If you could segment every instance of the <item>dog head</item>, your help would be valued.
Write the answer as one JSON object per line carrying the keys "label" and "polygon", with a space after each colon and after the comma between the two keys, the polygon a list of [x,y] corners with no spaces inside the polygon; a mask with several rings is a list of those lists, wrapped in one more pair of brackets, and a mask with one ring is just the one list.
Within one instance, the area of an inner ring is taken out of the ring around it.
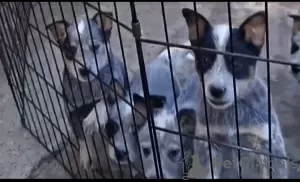
{"label": "dog head", "polygon": [[[178,179],[182,178],[183,174],[183,165],[181,162],[182,156],[180,136],[175,134],[162,131],[155,129],[157,138],[158,146],[158,150],[164,179]],[[142,158],[143,167],[145,171],[145,175],[147,179],[157,178],[156,174],[156,170],[155,163],[153,156],[153,151],[152,149],[157,147],[151,145],[151,138],[149,132],[149,127],[147,119],[140,119],[138,132],[137,130],[138,136]],[[167,110],[166,108],[162,108],[154,113],[154,118],[155,126],[160,128],[178,132],[178,124],[175,110]],[[188,108],[184,108],[179,110],[178,117],[182,133],[194,135],[196,123],[196,114],[194,110]],[[191,152],[192,147],[192,139],[183,136],[183,146],[184,152]],[[139,102],[139,110],[143,112],[145,111],[145,104],[142,98]]]}
{"label": "dog head", "polygon": [[[250,16],[237,28],[232,28],[232,43],[230,37],[230,29],[229,25],[221,24],[212,26],[204,16],[190,9],[184,8],[182,12],[187,24],[189,32],[189,38],[192,46],[200,47],[222,51],[231,52],[231,46],[233,49],[233,53],[245,54],[252,56],[259,56],[264,42],[266,27],[265,12],[258,12]],[[194,50],[195,60],[195,66],[199,76],[204,76],[206,96],[209,104],[216,109],[225,109],[234,103],[233,70],[235,74],[236,90],[237,98],[241,98],[250,87],[255,76],[256,60],[246,58],[229,56],[205,51],[202,52]],[[232,61],[234,58],[234,70],[232,67]]]}
{"label": "dog head", "polygon": [[[289,17],[293,19],[293,25],[291,41],[291,50],[290,50],[293,61],[291,62],[295,63],[300,64],[300,48],[299,50],[300,44],[300,16],[298,15],[289,15]],[[291,67],[291,71],[292,73],[295,77],[298,82],[300,82],[300,66],[292,65]]]}
{"label": "dog head", "polygon": [[[106,131],[108,136],[112,138],[113,137],[114,142],[115,146],[114,147],[110,145],[108,150],[110,157],[113,161],[118,162],[123,165],[128,165],[128,157],[130,162],[132,162],[138,167],[140,167],[140,157],[137,136],[137,132],[136,128],[140,128],[141,124],[144,124],[146,113],[146,109],[145,105],[141,105],[141,103],[144,103],[144,99],[137,94],[133,94],[133,105],[134,109],[130,108],[132,107],[122,100],[118,104],[120,108],[118,112],[117,102],[113,107],[111,111],[110,119],[107,123]],[[157,110],[163,106],[166,98],[162,96],[151,95],[149,99],[151,107],[153,108],[153,112],[157,112]],[[122,127],[120,126],[122,122]],[[129,100],[129,98],[126,99]]]}
{"label": "dog head", "polygon": [[[88,81],[88,76],[92,80],[94,77],[89,73],[93,72],[96,76],[98,74],[98,70],[102,69],[108,62],[108,52],[111,53],[109,41],[111,33],[112,25],[112,20],[105,15],[113,16],[112,12],[105,12],[102,14],[98,13],[94,15],[92,19],[83,18],[71,23],[63,20],[52,23],[46,26],[46,29],[51,32],[55,40],[59,45],[63,53],[63,55],[66,61],[66,68],[69,73],[74,77],[78,79],[83,82]],[[107,43],[108,51],[106,48],[105,39]],[[84,60],[86,64],[86,69],[84,66]]]}

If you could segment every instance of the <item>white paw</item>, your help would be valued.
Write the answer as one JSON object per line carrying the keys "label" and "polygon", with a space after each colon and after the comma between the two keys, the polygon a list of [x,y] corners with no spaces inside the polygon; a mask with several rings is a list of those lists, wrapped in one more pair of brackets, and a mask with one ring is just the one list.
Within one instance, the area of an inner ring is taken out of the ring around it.
{"label": "white paw", "polygon": [[[104,104],[100,102],[100,103],[96,105],[96,112],[95,110],[91,111],[85,119],[84,119],[82,124],[83,128],[85,134],[91,135],[94,133],[98,133],[99,131],[99,126],[102,130],[103,129],[107,121],[107,112],[105,104]],[[98,119],[97,117],[98,115]],[[99,124],[98,122],[99,120]],[[100,123],[100,127],[99,125]]]}
{"label": "white paw", "polygon": [[96,118],[97,117],[93,118],[88,116],[88,117],[83,120],[83,129],[85,134],[90,135],[91,135],[98,132],[99,130],[99,125]]}
{"label": "white paw", "polygon": [[80,150],[80,163],[81,167],[87,171],[90,169],[91,169],[91,161],[89,157],[88,152],[86,147],[81,147]]}

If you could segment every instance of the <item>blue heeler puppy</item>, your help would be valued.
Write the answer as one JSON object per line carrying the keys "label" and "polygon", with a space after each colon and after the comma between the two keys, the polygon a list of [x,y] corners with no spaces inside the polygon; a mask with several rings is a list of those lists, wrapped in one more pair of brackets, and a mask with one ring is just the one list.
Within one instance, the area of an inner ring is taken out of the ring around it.
{"label": "blue heeler puppy", "polygon": [[[198,100],[200,111],[197,115],[197,119],[196,136],[207,137],[207,127],[209,127],[210,134],[211,139],[228,143],[233,145],[237,145],[237,139],[234,98],[232,56],[223,55],[211,52],[198,51],[194,51],[195,59],[195,65],[199,78],[199,85],[203,74],[204,88],[200,87],[199,96]],[[269,153],[268,106],[268,102],[267,91],[265,83],[255,76],[256,60],[246,58],[234,57],[234,68],[236,87],[238,120],[239,130],[240,146]],[[189,32],[189,38],[192,46],[201,47],[223,51],[230,52],[232,47],[234,53],[244,54],[252,56],[259,56],[264,42],[266,26],[265,12],[261,11],[250,16],[237,28],[232,29],[232,43],[230,40],[230,30],[229,25],[225,24],[211,25],[207,19],[202,15],[190,9],[184,8],[182,14],[186,21]],[[261,154],[256,154],[252,152],[241,151],[241,172],[243,178],[269,178],[269,157]],[[219,158],[223,161],[228,160],[232,163],[230,169],[220,165],[214,165],[214,178],[238,178],[237,168],[238,162],[236,149],[230,149],[221,147],[220,145],[212,144],[212,154],[213,158]],[[282,136],[281,127],[276,113],[272,105],[271,108],[271,134],[272,154],[285,157],[286,156],[285,143]],[[210,172],[210,164],[208,143],[196,140],[194,143],[195,154],[199,155],[202,164],[208,167]],[[288,174],[287,161],[272,158],[273,178],[287,178]],[[205,90],[205,98],[207,103],[208,121],[209,126],[206,125],[205,112],[202,95],[202,90]],[[211,178],[212,174],[208,174],[205,178]],[[226,173],[229,169],[231,173]],[[250,167],[249,160],[252,164]]]}
{"label": "blue heeler puppy", "polygon": [[[121,122],[119,117],[116,103],[111,111],[111,117],[109,123],[122,123],[124,133],[124,138],[120,126],[115,132],[114,136],[115,144],[115,148],[111,147],[109,151],[110,157],[115,161],[119,160],[124,165],[128,165],[127,161],[127,157],[141,173],[144,168],[145,178],[156,178],[154,163],[147,119],[141,115],[146,116],[146,103],[144,99],[141,79],[138,73],[134,77],[131,86],[131,90],[133,101],[133,106],[140,112],[135,112],[133,117],[131,108],[126,102],[122,101],[118,102],[120,110]],[[174,99],[169,62],[168,52],[166,48],[158,57],[146,66],[147,78],[149,86],[149,91],[151,95],[149,101],[153,108],[154,121],[156,126],[174,131],[178,131],[174,101]],[[189,119],[189,117],[193,117],[195,112],[187,104],[193,100],[186,91],[182,96],[179,81],[185,82],[189,73],[181,73],[187,65],[191,51],[187,49],[174,48],[170,48],[171,55],[174,74],[176,98],[181,97],[178,101],[179,111],[179,119],[183,133],[188,133],[192,135],[195,128],[195,120]],[[183,170],[181,162],[181,150],[180,139],[178,135],[157,131],[159,149],[163,172],[163,178],[181,178],[183,175]],[[184,138],[183,143],[185,153],[191,153],[192,145],[192,140],[188,140],[188,138]],[[129,94],[126,99],[129,101]],[[126,147],[124,143],[125,136]]]}
{"label": "blue heeler puppy", "polygon": [[[110,44],[110,40],[112,25],[112,20],[108,16],[113,16],[112,12],[103,12],[103,14],[98,13],[91,19],[83,18],[76,21],[78,22],[69,23],[63,20],[54,22],[46,27],[50,31],[62,50],[65,60],[65,69],[63,75],[63,91],[66,97],[65,100],[66,110],[70,123],[79,142],[80,148],[80,161],[82,166],[87,170],[90,166],[90,161],[87,146],[84,140],[84,130],[85,126],[89,126],[92,124],[96,131],[99,129],[98,122],[91,123],[83,119],[91,117],[89,113],[93,110],[97,103],[99,121],[102,128],[106,124],[107,118],[106,108],[103,97],[107,98],[108,107],[113,104],[114,100],[113,92],[109,88],[113,89],[113,79],[115,82],[117,94],[123,96],[127,87],[127,80],[123,64],[113,53]],[[93,148],[92,146],[91,135],[86,135],[86,139],[89,149]],[[96,103],[93,103],[92,93],[89,86],[88,79],[90,82]],[[103,86],[102,89],[99,78],[110,87]],[[113,77],[110,70],[110,64],[113,71]],[[94,152],[90,151],[93,159]],[[107,43],[108,51],[106,48],[105,41]],[[99,76],[97,78],[90,73]],[[83,65],[85,60],[86,67]],[[82,130],[82,125],[84,126]]]}

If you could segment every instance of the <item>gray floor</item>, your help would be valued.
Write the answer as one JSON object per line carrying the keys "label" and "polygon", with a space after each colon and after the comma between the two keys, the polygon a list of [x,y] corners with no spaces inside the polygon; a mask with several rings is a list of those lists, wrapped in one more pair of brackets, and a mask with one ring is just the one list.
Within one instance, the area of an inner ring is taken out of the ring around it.
{"label": "gray floor", "polygon": [[[71,178],[53,158],[49,157],[45,149],[25,130],[21,128],[19,116],[16,109],[13,98],[1,67],[0,70],[0,107],[0,178]],[[287,66],[271,64],[271,90],[273,97],[273,101],[280,118],[287,146],[289,157],[293,158],[300,159],[300,145],[298,137],[298,132],[300,128],[299,118],[300,100],[300,87],[291,76]],[[295,12],[300,8],[300,3],[294,3],[269,3],[269,14],[270,58],[275,57],[283,61],[289,61],[290,38],[292,21],[286,17],[286,13]],[[60,53],[58,49],[54,47],[54,54],[59,66],[59,71],[57,73],[50,45],[48,40],[43,37],[41,41],[37,32],[32,28],[33,37],[29,34],[29,41],[33,56],[33,60],[28,53],[28,62],[37,64],[38,73],[42,73],[39,64],[37,53],[39,54],[48,82],[61,90],[58,76],[62,72],[63,66]],[[144,37],[165,42],[165,36],[162,16],[162,12],[160,3],[136,3],[138,17],[140,21]],[[181,8],[186,7],[192,7],[192,3],[174,2],[165,3],[165,6],[168,31],[170,42],[180,42],[187,39],[187,29],[183,18],[181,14]],[[42,110],[48,115],[46,105],[49,109],[49,117],[66,133],[70,129],[64,125],[64,117],[57,106],[52,108],[49,102],[51,98],[55,106],[59,102],[53,89],[49,87],[50,97],[44,81],[41,80],[42,90],[47,94],[44,101],[41,90],[37,81],[39,78],[34,73],[32,82],[28,73],[26,77],[29,85],[27,91],[33,90],[34,86],[38,88],[38,94],[33,96],[33,100],[37,104],[37,98],[41,99]],[[197,9],[210,20],[214,23],[221,22],[228,22],[227,7],[226,3],[218,2],[220,3],[197,3]],[[233,23],[237,26],[248,15],[264,8],[264,3],[231,3]],[[135,44],[132,35],[121,27],[121,32],[127,65],[134,70],[138,69]],[[120,21],[131,27],[131,16],[129,3],[117,3],[118,13]],[[61,135],[56,131],[55,135],[50,128],[50,131],[45,142],[49,150],[56,151],[62,140]],[[146,62],[151,61],[162,47],[157,45],[149,44],[143,44],[144,56]],[[45,25],[42,18],[39,5],[34,7],[37,19],[37,24],[31,16],[31,23],[38,26],[40,30],[45,33]],[[113,36],[113,45],[117,53],[121,58],[120,44],[117,34],[117,27],[114,23]],[[51,23],[51,19],[48,3],[42,3],[42,7],[46,20],[46,24]],[[69,3],[62,3],[66,19],[72,21],[72,14]],[[258,65],[258,74],[266,79],[266,64],[261,62]],[[77,16],[84,14],[84,9],[82,3],[75,2],[74,6]],[[60,19],[60,11],[57,3],[51,3],[56,20]],[[48,121],[45,121],[42,128],[45,133],[47,133],[47,128],[51,127]],[[101,7],[106,6],[113,10],[113,3],[101,3]],[[54,78],[52,83],[48,66],[48,62]],[[93,14],[95,11],[88,7],[89,14]],[[35,123],[41,116],[34,116]],[[43,54],[43,44],[47,53]],[[34,40],[38,50],[37,52],[35,51]],[[266,56],[264,51],[261,56]],[[52,113],[59,113],[56,116]],[[56,117],[58,118],[58,122],[56,123]],[[295,172],[291,175],[296,176]],[[53,146],[50,143],[51,139]]]}

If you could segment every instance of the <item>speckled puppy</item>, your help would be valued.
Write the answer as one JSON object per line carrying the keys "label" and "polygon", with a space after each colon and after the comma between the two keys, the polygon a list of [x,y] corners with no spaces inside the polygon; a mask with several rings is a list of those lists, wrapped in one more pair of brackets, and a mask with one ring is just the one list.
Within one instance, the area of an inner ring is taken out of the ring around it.
{"label": "speckled puppy", "polygon": [[[110,45],[110,41],[112,26],[112,20],[108,16],[113,16],[113,12],[103,12],[103,14],[97,13],[92,19],[82,18],[72,23],[69,23],[63,20],[54,22],[45,27],[50,31],[62,50],[65,62],[65,67],[63,75],[63,91],[65,94],[65,104],[69,109],[66,108],[66,112],[77,139],[79,140],[80,150],[80,161],[84,169],[89,169],[91,163],[88,153],[87,145],[84,140],[84,136],[86,132],[86,140],[88,145],[92,146],[91,135],[85,128],[94,128],[97,132],[99,128],[98,122],[93,122],[88,118],[94,117],[95,112],[91,112],[95,106],[97,108],[99,121],[102,129],[105,126],[107,119],[106,107],[104,101],[103,93],[107,99],[108,107],[112,105],[114,101],[114,96],[111,90],[104,86],[102,87],[99,80],[90,73],[96,75],[111,88],[113,88],[113,79],[115,82],[117,94],[123,95],[127,87],[127,79],[123,63],[114,55]],[[97,103],[94,103],[90,87],[88,81],[90,80],[94,98]],[[109,70],[111,65],[113,73]],[[93,156],[93,151],[89,153]],[[86,67],[84,65],[85,61]]]}
{"label": "speckled puppy", "polygon": [[[196,136],[207,137],[207,127],[209,128],[211,139],[231,144],[232,145],[237,145],[237,136],[234,101],[234,87],[233,80],[235,79],[240,145],[247,148],[259,150],[268,153],[269,149],[268,96],[265,83],[255,76],[256,60],[239,57],[234,57],[234,70],[232,67],[232,56],[224,55],[211,52],[194,51],[195,59],[195,67],[198,73],[199,95],[199,112],[197,116]],[[189,38],[192,46],[201,47],[222,51],[231,52],[231,47],[233,48],[233,52],[253,56],[259,56],[264,43],[266,27],[265,11],[258,12],[246,18],[240,26],[231,30],[228,24],[223,24],[211,25],[207,19],[202,15],[190,9],[184,8],[182,14],[186,21],[189,32]],[[242,175],[243,178],[269,178],[269,158],[264,155],[256,154],[252,152],[241,151],[241,159],[247,159],[247,162],[255,162],[255,165],[250,166],[245,161],[241,161]],[[222,165],[214,165],[214,178],[239,178],[237,171],[238,162],[236,149],[223,148],[218,145],[212,144],[212,158],[219,157],[222,161],[229,160],[232,164],[229,170]],[[272,105],[271,108],[271,134],[272,154],[284,157],[286,156],[285,144],[282,135],[281,127],[276,113]],[[210,169],[210,165],[208,143],[196,140],[194,144],[195,154],[198,154],[202,163]],[[282,160],[273,158],[273,178],[288,178],[288,173],[287,162]],[[203,99],[207,100],[207,114],[209,127],[207,126],[203,101]],[[202,74],[204,81],[204,88],[201,87]],[[208,174],[205,178],[211,178],[212,174]],[[203,97],[202,90],[205,90],[205,98]],[[230,38],[230,32],[232,32],[232,42]],[[233,72],[235,73],[235,77],[233,78]]]}

